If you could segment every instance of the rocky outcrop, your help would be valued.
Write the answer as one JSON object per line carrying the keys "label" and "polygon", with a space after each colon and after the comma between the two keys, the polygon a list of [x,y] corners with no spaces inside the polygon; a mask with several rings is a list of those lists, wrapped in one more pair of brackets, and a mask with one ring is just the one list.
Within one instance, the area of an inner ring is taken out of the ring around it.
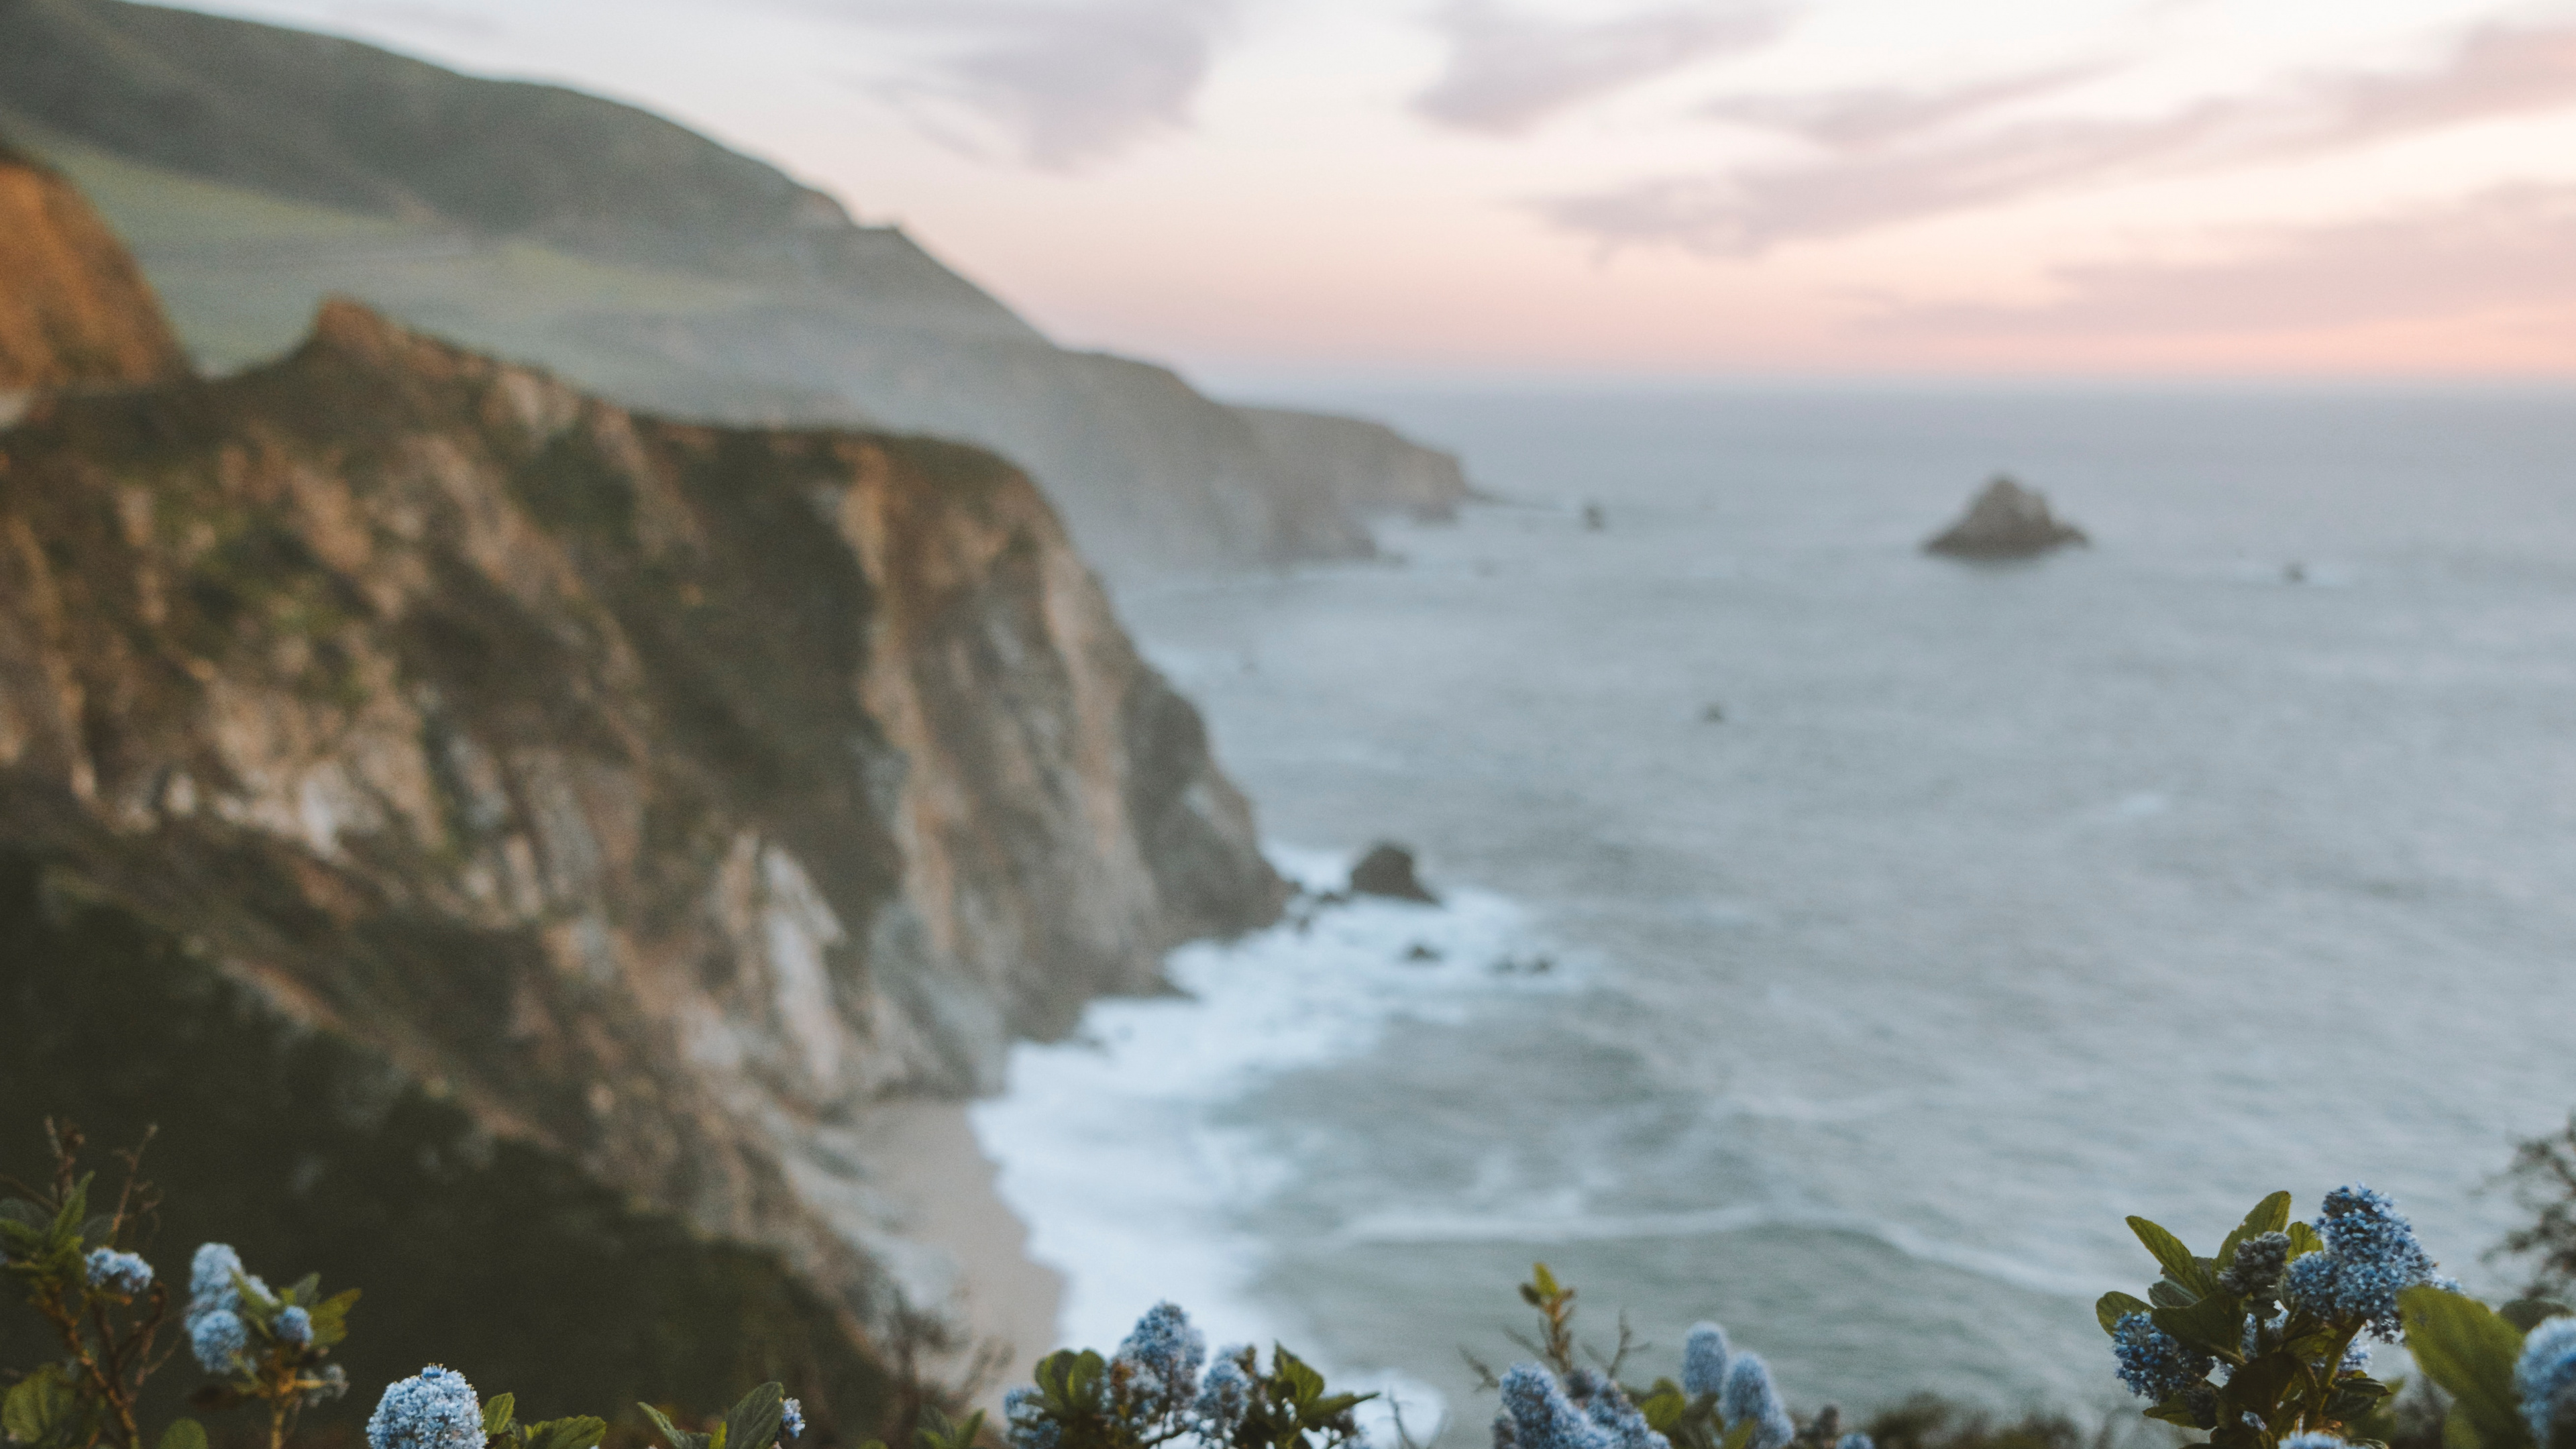
{"label": "rocky outcrop", "polygon": [[[0,5],[0,118],[77,173],[96,177],[99,203],[126,233],[207,367],[246,366],[290,344],[324,292],[338,292],[483,351],[532,362],[635,407],[726,422],[855,424],[937,433],[996,448],[1029,469],[1061,511],[1085,556],[1116,578],[1366,555],[1368,530],[1345,496],[1411,509],[1441,488],[1430,455],[1349,436],[1285,448],[1163,367],[1062,348],[894,228],[857,225],[837,202],[768,166],[649,113],[562,88],[473,78],[350,41],[125,0],[8,0]],[[255,216],[255,236],[203,222]],[[1366,477],[1372,457],[1394,471]]]}
{"label": "rocky outcrop", "polygon": [[1381,842],[1372,846],[1354,865],[1349,875],[1348,890],[1350,894],[1376,896],[1436,905],[1439,899],[1418,878],[1415,856],[1409,849],[1393,843]]}
{"label": "rocky outcrop", "polygon": [[[36,911],[51,932],[95,907],[286,1030],[345,1044],[358,1066],[294,1089],[390,1102],[423,1091],[483,1140],[707,1239],[759,1252],[861,1347],[918,1303],[867,1152],[871,1103],[989,1086],[1010,1036],[1064,1031],[1092,995],[1154,988],[1167,947],[1272,920],[1286,891],[1258,853],[1247,805],[1213,765],[1197,713],[1141,661],[1038,490],[998,457],[949,442],[843,431],[732,429],[653,420],[336,302],[293,356],[231,379],[43,396],[0,440],[0,850],[25,867],[0,887],[87,905]],[[543,1298],[551,1265],[529,1260],[526,1297]]]}
{"label": "rocky outcrop", "polygon": [[1399,515],[1437,523],[1454,519],[1458,507],[1475,496],[1456,456],[1411,441],[1384,424],[1353,418],[1281,409],[1239,406],[1234,410],[1249,423],[1267,458],[1295,484],[1295,494],[1338,516],[1359,519]]}
{"label": "rocky outcrop", "polygon": [[2068,545],[2087,545],[2090,541],[2081,530],[2054,517],[2043,494],[2024,487],[2008,476],[1999,475],[1975,498],[1964,517],[1923,545],[1927,552],[1974,559],[2002,559],[2034,556]]}
{"label": "rocky outcrop", "polygon": [[113,236],[62,177],[0,146],[0,414],[14,415],[26,394],[40,390],[162,381],[185,374],[185,360],[140,271]]}

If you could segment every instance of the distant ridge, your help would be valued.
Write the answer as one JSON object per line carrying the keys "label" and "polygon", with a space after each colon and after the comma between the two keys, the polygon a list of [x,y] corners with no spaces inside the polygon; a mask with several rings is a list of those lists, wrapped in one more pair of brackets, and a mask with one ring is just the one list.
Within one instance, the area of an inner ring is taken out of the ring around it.
{"label": "distant ridge", "polygon": [[648,111],[556,86],[473,78],[354,41],[122,0],[0,0],[0,125],[71,173],[129,241],[191,348],[211,368],[240,367],[291,345],[326,292],[352,294],[415,326],[549,368],[634,406],[726,421],[863,423],[944,434],[992,446],[1021,462],[1054,498],[1083,550],[1115,577],[1367,555],[1371,514],[1422,511],[1421,480],[1455,461],[1373,433],[1331,443],[1340,461],[1326,468],[1296,453],[1340,424],[1320,421],[1297,436],[1204,398],[1169,370],[1110,356],[1066,351],[893,228],[858,226],[832,197]]}

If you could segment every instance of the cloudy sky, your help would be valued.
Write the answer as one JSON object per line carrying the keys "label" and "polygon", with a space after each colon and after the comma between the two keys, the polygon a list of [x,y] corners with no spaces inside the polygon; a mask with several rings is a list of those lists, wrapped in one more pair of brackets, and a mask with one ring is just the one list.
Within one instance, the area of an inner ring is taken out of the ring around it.
{"label": "cloudy sky", "polygon": [[2576,375],[2576,0],[879,0],[207,0],[198,7],[351,34],[483,73],[557,80],[664,111],[836,193],[865,221],[896,221],[1066,342],[1168,358],[1222,379],[1780,375]]}

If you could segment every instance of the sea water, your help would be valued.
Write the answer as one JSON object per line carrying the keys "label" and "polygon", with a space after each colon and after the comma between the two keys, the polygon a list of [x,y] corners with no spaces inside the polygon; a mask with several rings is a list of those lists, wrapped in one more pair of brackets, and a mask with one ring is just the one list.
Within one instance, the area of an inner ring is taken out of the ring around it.
{"label": "sea water", "polygon": [[[975,1118],[1040,1256],[1069,1274],[1064,1338],[1105,1348],[1157,1297],[1183,1301],[1221,1338],[1282,1338],[1476,1441],[1491,1411],[1461,1353],[1510,1362],[1516,1283],[1538,1259],[1580,1286],[1586,1336],[1607,1347],[1622,1311],[1645,1346],[1629,1377],[1670,1371],[1687,1324],[1711,1316],[1772,1360],[1793,1403],[1864,1409],[1918,1391],[2090,1412],[2119,1397],[2090,1300],[2152,1275],[2122,1216],[2151,1215],[2205,1250],[2262,1194],[2364,1181],[2395,1194],[2446,1268],[2492,1294],[2516,1269],[2481,1257],[2519,1217],[2494,1175],[2576,1104],[2576,397],[2562,391],[1961,391],[1337,397],[1458,452],[1491,494],[1453,525],[1391,528],[1384,561],[1125,594],[1120,607],[1152,657],[1200,706],[1285,868],[1324,889],[1376,838],[1415,846],[1443,908],[1373,900],[1172,963],[1189,997],[1102,1003],[1074,1041],[1019,1050],[1008,1094]],[[2028,564],[1968,566],[1917,549],[1998,469],[2038,487],[2096,543]]]}

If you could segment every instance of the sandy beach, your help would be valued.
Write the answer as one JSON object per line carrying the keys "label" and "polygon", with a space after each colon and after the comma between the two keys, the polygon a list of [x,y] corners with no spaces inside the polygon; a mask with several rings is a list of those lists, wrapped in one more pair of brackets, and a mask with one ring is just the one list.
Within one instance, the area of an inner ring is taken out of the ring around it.
{"label": "sandy beach", "polygon": [[897,1103],[871,1111],[868,1132],[874,1146],[869,1159],[886,1174],[878,1183],[898,1214],[898,1230],[907,1241],[947,1258],[955,1274],[942,1307],[967,1329],[976,1343],[1003,1345],[1002,1370],[979,1386],[976,1403],[998,1416],[1003,1393],[1026,1380],[1035,1358],[1055,1347],[1064,1283],[1060,1274],[1027,1258],[1027,1228],[995,1193],[995,1168],[975,1140],[964,1103]]}

